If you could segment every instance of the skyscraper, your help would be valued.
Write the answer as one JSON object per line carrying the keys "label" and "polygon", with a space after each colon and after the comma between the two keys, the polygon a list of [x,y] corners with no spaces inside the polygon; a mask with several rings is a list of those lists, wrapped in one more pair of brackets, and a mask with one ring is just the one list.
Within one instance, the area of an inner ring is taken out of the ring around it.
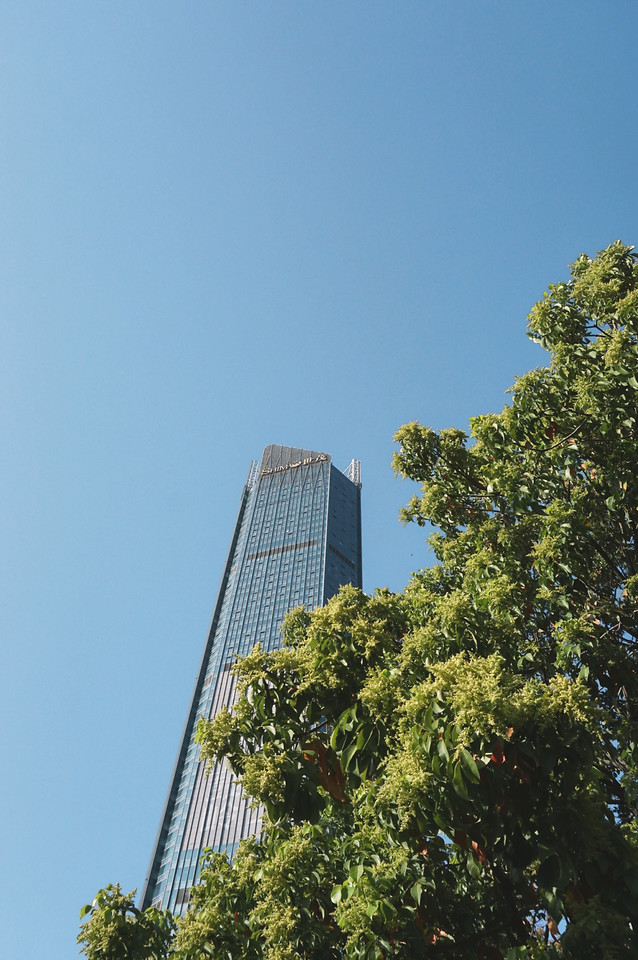
{"label": "skyscraper", "polygon": [[259,812],[249,806],[225,765],[218,764],[207,777],[194,738],[198,717],[213,717],[222,705],[234,702],[234,677],[230,670],[236,655],[245,655],[258,641],[266,651],[277,648],[281,644],[280,626],[287,610],[302,604],[309,609],[324,603],[346,582],[361,587],[360,464],[353,460],[345,474],[335,469],[328,454],[272,444],[265,449],[261,462],[253,461],[244,490],[209,632],[142,897],[142,908],[154,904],[182,912],[197,874],[200,857],[206,846],[232,854],[240,840],[259,830]]}

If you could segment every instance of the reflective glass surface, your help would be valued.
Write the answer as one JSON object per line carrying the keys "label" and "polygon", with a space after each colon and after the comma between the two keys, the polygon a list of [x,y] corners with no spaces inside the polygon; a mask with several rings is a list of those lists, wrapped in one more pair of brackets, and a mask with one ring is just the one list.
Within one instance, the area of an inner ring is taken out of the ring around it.
{"label": "reflective glass surface", "polygon": [[301,604],[310,609],[325,602],[345,583],[361,585],[360,485],[335,469],[328,454],[274,445],[265,449],[259,470],[253,465],[244,492],[215,609],[142,900],[142,906],[157,904],[181,913],[188,903],[188,892],[196,879],[200,857],[206,846],[233,854],[240,839],[259,832],[259,811],[250,807],[226,766],[217,764],[207,777],[194,737],[198,717],[213,717],[222,705],[234,702],[234,677],[230,670],[236,655],[244,655],[259,641],[266,650],[276,649],[281,641],[280,627],[286,611]]}

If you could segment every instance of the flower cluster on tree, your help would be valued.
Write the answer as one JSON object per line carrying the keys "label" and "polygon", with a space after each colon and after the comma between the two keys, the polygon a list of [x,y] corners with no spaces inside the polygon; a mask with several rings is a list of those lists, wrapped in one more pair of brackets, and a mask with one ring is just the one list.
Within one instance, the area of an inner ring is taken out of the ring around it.
{"label": "flower cluster on tree", "polygon": [[414,422],[398,430],[394,469],[423,486],[403,511],[403,521],[432,526],[435,564],[415,575],[401,595],[379,590],[372,597],[347,586],[322,609],[292,611],[285,620],[282,649],[268,654],[257,648],[235,666],[241,697],[234,708],[200,724],[198,735],[205,760],[225,759],[251,796],[267,810],[262,839],[244,842],[233,860],[210,852],[186,913],[175,925],[163,912],[123,913],[119,888],[100,892],[78,938],[90,960],[236,958],[248,960],[381,960],[386,957],[503,960],[595,956],[604,960],[638,956],[638,336],[638,263],[632,249],[617,242],[593,259],[582,254],[571,267],[571,280],[551,286],[529,316],[529,334],[550,352],[549,364],[518,379],[502,413],[474,417],[469,434],[453,428],[437,432]]}

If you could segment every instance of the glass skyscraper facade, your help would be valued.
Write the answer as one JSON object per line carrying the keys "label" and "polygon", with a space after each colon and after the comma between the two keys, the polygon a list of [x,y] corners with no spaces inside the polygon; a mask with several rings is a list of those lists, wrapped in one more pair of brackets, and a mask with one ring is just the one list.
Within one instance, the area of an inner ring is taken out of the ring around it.
{"label": "glass skyscraper facade", "polygon": [[243,493],[208,637],[142,897],[142,908],[155,904],[182,913],[197,875],[200,857],[206,846],[233,854],[239,840],[259,831],[259,811],[249,806],[231,773],[220,763],[207,775],[194,739],[198,718],[214,716],[221,706],[234,703],[234,677],[230,669],[237,655],[245,655],[258,641],[266,651],[277,648],[281,642],[281,625],[286,611],[301,604],[310,609],[323,604],[345,584],[362,585],[359,461],[353,461],[344,475],[334,467],[328,454],[273,444],[265,449],[260,463],[254,460]]}

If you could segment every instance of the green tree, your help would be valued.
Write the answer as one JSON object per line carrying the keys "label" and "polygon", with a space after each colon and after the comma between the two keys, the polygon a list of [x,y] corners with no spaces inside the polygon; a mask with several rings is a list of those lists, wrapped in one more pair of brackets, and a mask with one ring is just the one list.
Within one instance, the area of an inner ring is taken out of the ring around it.
{"label": "green tree", "polygon": [[92,904],[84,906],[80,914],[81,918],[88,917],[81,926],[78,943],[82,944],[82,952],[92,960],[163,960],[168,954],[175,930],[175,921],[169,912],[150,908],[142,912],[135,907],[134,900],[135,891],[124,895],[117,883],[99,891]]}
{"label": "green tree", "polygon": [[[423,485],[403,512],[403,520],[437,528],[430,540],[436,560],[398,596],[382,590],[370,597],[346,587],[321,610],[295,610],[286,618],[283,649],[267,654],[257,648],[236,666],[241,697],[235,708],[198,727],[204,758],[225,760],[268,813],[263,839],[242,845],[233,863],[212,854],[171,947],[175,956],[292,960],[454,957],[458,960],[597,956],[608,959],[638,956],[638,781],[635,745],[638,739],[638,556],[638,266],[632,249],[617,242],[593,259],[581,255],[572,266],[571,280],[551,287],[529,316],[529,333],[550,352],[550,364],[518,379],[501,414],[475,417],[469,436],[459,430],[434,431],[413,422],[397,432],[396,472]],[[120,955],[90,953],[90,960]]]}

